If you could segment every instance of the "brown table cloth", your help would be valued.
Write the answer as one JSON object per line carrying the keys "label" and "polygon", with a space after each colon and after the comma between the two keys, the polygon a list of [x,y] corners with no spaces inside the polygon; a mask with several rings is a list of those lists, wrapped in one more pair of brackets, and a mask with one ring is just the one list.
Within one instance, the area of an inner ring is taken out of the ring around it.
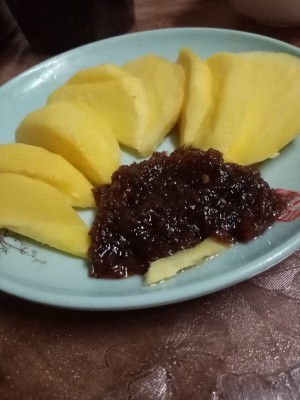
{"label": "brown table cloth", "polygon": [[[58,309],[31,303],[0,292],[0,400],[96,400],[100,399],[111,400],[174,400],[179,399],[200,400],[204,399],[221,400],[291,400],[300,399],[300,267],[300,250],[288,259],[264,273],[243,283],[214,294],[191,301],[153,309],[122,312],[83,312]],[[300,46],[300,28],[274,28],[261,26],[240,16],[224,0],[136,0],[136,23],[133,29],[137,31],[169,27],[197,26],[229,28],[254,32],[266,35]],[[0,50],[0,85],[48,56],[32,52],[12,20],[9,38]]]}

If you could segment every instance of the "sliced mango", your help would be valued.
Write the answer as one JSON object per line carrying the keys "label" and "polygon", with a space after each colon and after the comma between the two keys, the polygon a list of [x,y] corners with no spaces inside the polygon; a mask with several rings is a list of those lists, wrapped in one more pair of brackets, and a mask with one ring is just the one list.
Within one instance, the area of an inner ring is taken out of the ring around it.
{"label": "sliced mango", "polygon": [[179,120],[179,125],[180,145],[200,145],[204,137],[207,133],[203,126],[205,119],[209,113],[213,105],[213,83],[211,71],[205,61],[201,60],[200,57],[189,49],[184,48],[180,50],[177,62],[183,67],[185,74],[184,96],[183,105]]}
{"label": "sliced mango", "polygon": [[137,150],[139,149],[140,143],[144,136],[149,112],[148,102],[145,89],[140,79],[134,77],[129,74],[125,74],[128,75],[118,79],[105,81],[98,83],[76,83],[63,85],[50,95],[47,103],[52,104],[56,102],[78,100],[82,101],[103,117],[108,123],[120,144],[124,145]]}
{"label": "sliced mango", "polygon": [[94,206],[94,199],[92,193],[93,186],[80,172],[62,157],[43,148],[35,146],[19,143],[13,143],[0,145],[0,173],[7,172],[26,176],[43,181],[57,188],[65,197],[70,204],[74,207],[80,207],[85,208]]}
{"label": "sliced mango", "polygon": [[300,120],[299,116],[300,102],[300,59],[284,53],[251,52],[238,54],[228,53],[218,53],[210,57],[207,62],[213,76],[214,95],[215,105],[208,124],[208,132],[200,147],[207,149],[211,147],[220,150],[224,155],[226,161],[234,162],[244,165],[256,163],[276,156],[280,150],[298,135],[300,131]]}
{"label": "sliced mango", "polygon": [[120,151],[118,143],[108,124],[103,117],[84,104],[79,102],[55,102],[27,115],[16,130],[16,141],[22,143],[34,145],[42,147],[65,158],[70,163],[85,175],[88,180],[96,185],[110,182],[112,173],[120,166]]}
{"label": "sliced mango", "polygon": [[0,227],[5,228],[22,235],[26,236],[39,242],[80,257],[86,257],[89,245],[89,238],[88,234],[89,228],[80,218],[57,189],[46,183],[25,176],[9,173],[0,173]]}
{"label": "sliced mango", "polygon": [[81,70],[74,74],[67,82],[67,84],[78,84],[95,83],[99,83],[112,80],[116,80],[121,78],[128,77],[128,73],[123,70],[122,68],[117,66],[113,64],[102,64],[95,66]]}
{"label": "sliced mango", "polygon": [[183,99],[183,93],[184,75],[182,67],[178,64],[169,61],[161,57],[152,54],[143,56],[125,64],[123,68],[141,80],[145,88],[149,104],[149,118],[145,135],[141,138],[138,149],[142,155],[148,155],[152,153],[177,122],[182,105]]}
{"label": "sliced mango", "polygon": [[216,255],[228,247],[225,243],[218,242],[211,238],[208,238],[194,247],[189,249],[179,251],[172,255],[167,257],[161,258],[151,263],[149,268],[145,276],[145,284],[150,285],[175,276],[178,272],[184,269],[198,264],[205,259]]}

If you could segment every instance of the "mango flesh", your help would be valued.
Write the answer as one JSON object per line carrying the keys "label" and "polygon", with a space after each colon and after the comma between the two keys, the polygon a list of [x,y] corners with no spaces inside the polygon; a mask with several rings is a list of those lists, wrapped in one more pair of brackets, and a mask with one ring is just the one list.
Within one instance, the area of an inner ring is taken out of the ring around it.
{"label": "mango flesh", "polygon": [[[216,54],[204,62],[189,50],[185,49],[179,53],[178,63],[184,68],[186,77],[183,111],[180,116],[180,126],[181,144],[194,144],[203,149],[216,148],[223,152],[226,160],[244,164],[252,164],[277,155],[279,150],[295,137],[300,131],[299,122],[296,116],[299,105],[300,94],[299,81],[299,59],[285,54],[263,53],[262,52],[237,54],[221,53]],[[168,97],[170,92],[163,84],[168,74],[157,74],[156,78],[151,77],[151,67],[145,69],[142,60],[135,60],[125,65],[123,70],[109,66],[95,67],[78,73],[50,97],[49,102],[62,98],[71,99],[81,99],[100,114],[106,109],[105,121],[108,115],[108,125],[112,124],[118,133],[120,142],[138,150],[146,155],[150,148],[155,147],[164,136],[169,128],[165,118],[164,108],[160,109],[162,94]],[[178,258],[167,260],[156,260],[162,262],[167,272],[165,276],[156,275],[155,281],[167,278],[192,262],[186,253]],[[132,90],[132,78],[139,78],[134,81],[139,82],[135,88],[142,88],[141,92]],[[157,117],[162,110],[165,131],[161,128],[161,121],[157,121]],[[128,121],[134,132],[125,131],[123,123]],[[119,92],[120,96],[116,96],[113,87],[122,88]],[[151,138],[150,131],[160,133]],[[154,72],[156,61],[151,60],[152,66]],[[104,86],[107,90],[107,98],[103,94]],[[124,94],[124,102],[118,99],[123,97],[120,93]],[[166,110],[171,109],[167,103]],[[169,126],[174,126],[172,121]],[[168,86],[173,88],[172,83]]]}
{"label": "mango flesh", "polygon": [[132,61],[123,66],[124,70],[132,74],[141,80],[145,88],[148,101],[149,113],[149,117],[145,134],[141,139],[139,143],[138,149],[141,154],[145,156],[150,155],[156,148],[177,122],[182,106],[183,96],[184,73],[182,67],[178,64],[169,61],[161,57],[152,54],[143,56]]}
{"label": "mango flesh", "polygon": [[146,95],[144,87],[140,80],[127,73],[126,76],[115,79],[95,83],[91,77],[91,83],[77,83],[65,84],[52,93],[48,99],[48,104],[52,105],[57,102],[65,101],[80,100],[102,116],[111,128],[119,143],[134,149],[137,151],[144,136],[149,115],[148,101]]}
{"label": "mango flesh", "polygon": [[60,156],[40,147],[17,143],[0,145],[0,173],[7,172],[22,175],[43,181],[57,188],[65,197],[72,207],[94,207],[94,199],[92,193],[93,186],[77,169]]}
{"label": "mango flesh", "polygon": [[276,156],[280,150],[296,137],[300,131],[300,120],[299,116],[300,102],[300,59],[287,54],[280,53],[252,52],[239,54],[223,53],[218,53],[210,57],[207,62],[213,76],[214,105],[203,127],[205,135],[196,142],[198,146],[204,149],[213,148],[220,150],[224,155],[226,161],[234,162],[244,165],[256,163]]}
{"label": "mango flesh", "polygon": [[88,227],[80,218],[57,189],[46,183],[25,176],[9,173],[0,173],[0,227],[5,228],[62,251],[81,257],[86,257],[89,245]]}
{"label": "mango flesh", "polygon": [[89,68],[83,69],[74,74],[67,82],[67,84],[78,84],[95,83],[99,83],[107,81],[116,80],[121,78],[128,77],[128,73],[125,72],[122,68],[117,66],[113,64],[99,64],[101,65],[94,66]]}
{"label": "mango flesh", "polygon": [[159,259],[151,263],[149,268],[145,276],[145,284],[150,285],[175,276],[178,272],[184,269],[198,264],[205,259],[216,255],[228,247],[225,243],[218,242],[211,238],[208,238],[194,247],[186,250],[181,250],[170,256]]}
{"label": "mango flesh", "polygon": [[206,132],[203,128],[204,121],[213,105],[213,83],[212,74],[206,62],[200,59],[198,55],[188,49],[181,49],[178,56],[177,63],[183,66],[185,74],[184,97],[182,110],[179,119],[179,125],[180,145],[194,145],[197,143],[201,143],[201,141]]}
{"label": "mango flesh", "polygon": [[82,103],[62,102],[55,102],[33,112],[26,116],[19,126],[16,131],[16,141],[18,142],[42,147],[52,152],[60,155],[85,175],[85,176],[92,184],[97,185],[110,182],[112,173],[120,166],[120,151],[118,143],[107,122],[97,113]]}

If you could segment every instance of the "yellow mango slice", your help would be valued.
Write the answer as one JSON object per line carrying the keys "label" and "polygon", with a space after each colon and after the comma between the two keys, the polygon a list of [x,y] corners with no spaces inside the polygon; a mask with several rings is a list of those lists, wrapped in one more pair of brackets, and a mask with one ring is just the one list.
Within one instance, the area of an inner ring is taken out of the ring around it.
{"label": "yellow mango slice", "polygon": [[12,143],[0,145],[0,173],[7,172],[22,175],[43,181],[57,188],[65,197],[71,206],[84,208],[95,206],[92,191],[93,185],[74,167],[62,157],[43,148],[35,146],[19,143]]}
{"label": "yellow mango slice", "polygon": [[213,75],[215,103],[209,124],[209,133],[202,145],[203,149],[214,148],[223,152],[225,160],[245,165],[259,162],[277,155],[279,151],[300,133],[300,120],[299,116],[300,102],[300,59],[284,53],[250,52],[241,54],[221,53],[215,54],[208,59],[207,63]]}
{"label": "yellow mango slice", "polygon": [[205,61],[201,60],[200,57],[189,49],[184,48],[180,50],[177,61],[183,67],[185,74],[184,97],[182,110],[180,115],[179,124],[180,145],[197,145],[201,144],[203,137],[207,132],[203,128],[203,124],[214,102],[213,93],[213,83],[211,71]]}
{"label": "yellow mango slice", "polygon": [[228,247],[225,243],[218,242],[211,238],[208,238],[194,247],[189,249],[179,251],[170,256],[159,259],[151,263],[149,268],[145,276],[145,284],[150,285],[175,276],[178,272],[184,269],[198,264],[205,259],[216,255]]}
{"label": "yellow mango slice", "polygon": [[120,151],[118,143],[108,124],[99,114],[95,112],[83,103],[61,102],[56,102],[33,112],[26,116],[19,126],[16,131],[16,141],[22,143],[34,145],[42,147],[65,158],[71,164],[85,175],[87,179],[95,185],[102,184],[110,182],[112,173],[120,166]]}
{"label": "yellow mango slice", "polygon": [[5,228],[22,235],[26,236],[39,242],[80,257],[86,257],[89,245],[89,238],[88,234],[89,228],[80,218],[57,189],[46,183],[25,176],[9,173],[0,173],[0,227]]}
{"label": "yellow mango slice", "polygon": [[111,128],[119,143],[134,149],[138,150],[140,142],[144,136],[149,112],[148,102],[143,84],[140,80],[128,74],[128,75],[118,79],[105,81],[98,83],[83,83],[65,84],[52,93],[48,99],[48,104],[52,104],[58,101],[66,101],[79,100],[85,103],[104,118]]}
{"label": "yellow mango slice", "polygon": [[84,69],[77,72],[67,81],[67,84],[78,84],[95,83],[99,83],[112,80],[116,80],[121,78],[128,77],[128,73],[123,70],[122,68],[117,66],[113,64],[101,64],[96,66]]}
{"label": "yellow mango slice", "polygon": [[138,149],[141,154],[146,156],[153,152],[163,139],[166,134],[169,133],[177,121],[181,110],[183,99],[183,93],[184,75],[182,67],[178,64],[169,61],[161,57],[149,54],[136,59],[125,64],[123,68],[141,80],[145,88],[149,104],[149,118],[145,135],[141,139]]}

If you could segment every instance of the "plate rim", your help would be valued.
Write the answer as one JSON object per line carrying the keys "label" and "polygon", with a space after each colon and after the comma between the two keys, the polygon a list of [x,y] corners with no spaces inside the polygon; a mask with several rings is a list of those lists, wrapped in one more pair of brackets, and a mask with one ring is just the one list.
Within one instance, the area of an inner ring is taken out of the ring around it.
{"label": "plate rim", "polygon": [[[236,270],[232,280],[232,270],[220,276],[227,278],[222,280],[217,280],[215,284],[210,286],[205,290],[198,294],[196,290],[189,294],[180,293],[179,296],[172,296],[173,290],[165,291],[172,294],[161,299],[161,295],[156,292],[140,294],[116,296],[107,298],[99,296],[87,296],[55,294],[51,292],[40,291],[17,283],[8,281],[0,275],[0,290],[5,292],[30,301],[51,306],[82,310],[103,310],[103,311],[140,309],[161,306],[189,300],[207,295],[229,287],[252,277],[272,267],[292,254],[299,248],[300,242],[300,233],[290,237],[288,241],[281,245],[276,247],[276,253],[272,250],[246,264],[247,268]],[[0,86],[0,97],[4,96],[6,91],[10,91],[16,85],[42,70],[47,70],[54,62],[71,57],[75,57],[79,53],[89,51],[90,48],[107,45],[107,43],[129,40],[136,37],[162,35],[182,32],[183,34],[188,33],[196,34],[207,33],[220,34],[224,33],[266,41],[276,45],[283,46],[287,53],[296,55],[300,58],[300,49],[288,43],[266,36],[254,33],[236,30],[232,29],[196,27],[188,28],[181,27],[179,28],[167,28],[130,33],[90,43],[49,58],[42,62],[37,64],[25,71],[19,74]],[[136,298],[143,299],[136,304]],[[206,281],[216,281],[211,278]],[[120,298],[122,298],[122,304],[120,304]],[[180,290],[180,286],[175,289]],[[126,297],[127,302],[123,301]],[[271,257],[267,257],[269,253]]]}
{"label": "plate rim", "polygon": [[[111,298],[95,296],[87,296],[56,294],[50,299],[47,295],[49,293],[42,290],[37,290],[8,281],[8,285],[4,289],[1,285],[6,280],[0,277],[0,290],[4,292],[29,301],[55,307],[68,309],[92,311],[118,311],[142,309],[165,306],[179,302],[183,302],[206,296],[228,288],[245,281],[273,267],[293,254],[299,247],[300,237],[292,237],[287,244],[277,247],[278,251],[275,255],[271,250],[247,264],[249,268],[237,270],[234,279],[232,279],[232,273],[228,272],[222,275],[223,279],[221,282],[210,286],[200,294],[195,291],[189,294],[181,294],[175,298],[171,295],[161,300],[152,301],[153,293],[120,296]],[[74,299],[78,300],[79,297],[82,302],[74,306]],[[144,300],[136,303],[136,299],[140,299],[142,295]],[[206,282],[215,282],[213,277]],[[124,303],[119,303],[121,298]],[[266,257],[269,253],[271,257]],[[270,258],[272,262],[267,262]],[[151,302],[146,300],[150,298]],[[105,303],[109,300],[109,304]]]}
{"label": "plate rim", "polygon": [[235,35],[237,34],[241,36],[257,38],[259,40],[268,41],[273,44],[282,45],[287,48],[293,53],[297,53],[300,58],[300,48],[281,40],[260,34],[240,30],[223,28],[201,27],[179,27],[177,28],[164,28],[135,32],[131,32],[121,35],[96,41],[80,46],[50,57],[43,61],[38,63],[18,74],[0,86],[0,92],[7,89],[10,85],[14,85],[20,80],[30,75],[43,68],[48,68],[50,64],[66,57],[88,49],[100,45],[105,44],[108,42],[122,41],[126,38],[134,37],[139,36],[137,37],[169,33],[169,34],[181,32],[187,33],[188,32],[192,33],[197,32],[225,33]]}

